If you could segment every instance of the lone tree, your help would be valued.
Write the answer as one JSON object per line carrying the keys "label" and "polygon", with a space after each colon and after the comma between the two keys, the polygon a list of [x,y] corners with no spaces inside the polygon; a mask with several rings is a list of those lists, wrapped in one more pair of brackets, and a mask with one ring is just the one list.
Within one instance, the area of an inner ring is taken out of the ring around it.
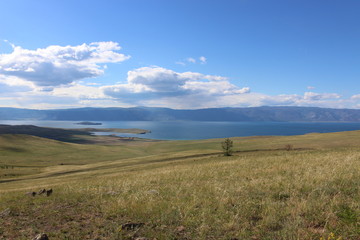
{"label": "lone tree", "polygon": [[233,141],[228,138],[224,140],[225,141],[221,143],[224,155],[225,156],[231,156],[233,152],[232,147],[233,149]]}

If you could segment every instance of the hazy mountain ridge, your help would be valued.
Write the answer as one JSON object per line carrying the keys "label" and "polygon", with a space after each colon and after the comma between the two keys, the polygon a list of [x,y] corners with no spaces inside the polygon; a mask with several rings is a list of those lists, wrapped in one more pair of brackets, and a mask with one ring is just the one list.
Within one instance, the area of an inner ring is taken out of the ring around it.
{"label": "hazy mountain ridge", "polygon": [[67,109],[45,110],[22,109],[16,108],[0,108],[0,120],[59,120],[82,121],[277,121],[281,122],[288,121],[301,121],[312,122],[316,121],[341,122],[360,122],[360,109],[336,109],[309,107],[262,107],[240,108],[215,108],[191,110],[178,110],[166,108],[132,107],[134,108],[87,108]]}

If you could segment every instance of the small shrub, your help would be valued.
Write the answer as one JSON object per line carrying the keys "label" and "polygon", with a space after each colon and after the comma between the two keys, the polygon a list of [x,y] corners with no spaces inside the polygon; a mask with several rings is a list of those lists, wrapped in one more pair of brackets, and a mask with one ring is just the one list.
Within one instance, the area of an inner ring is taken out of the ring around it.
{"label": "small shrub", "polygon": [[286,144],[285,146],[285,150],[288,151],[293,150],[293,145],[289,144]]}
{"label": "small shrub", "polygon": [[284,201],[288,200],[290,198],[290,194],[286,193],[277,193],[279,194],[274,194],[273,197],[275,200]]}

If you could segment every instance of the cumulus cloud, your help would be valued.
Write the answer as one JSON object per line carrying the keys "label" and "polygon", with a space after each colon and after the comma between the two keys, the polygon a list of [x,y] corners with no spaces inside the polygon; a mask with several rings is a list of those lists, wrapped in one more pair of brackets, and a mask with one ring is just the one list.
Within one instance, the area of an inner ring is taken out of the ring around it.
{"label": "cumulus cloud", "polygon": [[35,88],[36,86],[32,83],[14,76],[5,76],[0,74],[0,83],[13,87],[23,87],[25,86],[31,89]]}
{"label": "cumulus cloud", "polygon": [[358,99],[360,99],[360,94],[358,98],[353,96],[349,98],[345,98],[340,95],[336,93],[310,93],[306,92],[302,95],[298,94],[291,94],[269,95],[261,93],[252,93],[236,95],[229,95],[223,96],[217,100],[223,104],[221,105],[232,107],[247,107],[270,106],[293,106],[314,107],[337,108],[359,108]]}
{"label": "cumulus cloud", "polygon": [[304,97],[305,100],[316,100],[333,99],[338,99],[342,96],[341,95],[334,93],[319,93],[309,92],[305,92]]}
{"label": "cumulus cloud", "polygon": [[59,46],[55,45],[33,50],[25,49],[19,46],[13,46],[13,52],[8,54],[0,54],[0,75],[9,77],[12,76],[30,82],[39,87],[47,87],[65,85],[81,79],[97,77],[103,74],[106,67],[101,64],[110,63],[117,63],[127,60],[129,56],[116,52],[122,48],[116,42],[95,42],[88,44],[84,44],[76,46]]}
{"label": "cumulus cloud", "polygon": [[197,93],[205,95],[226,95],[241,94],[250,92],[250,88],[248,87],[240,88],[234,85],[227,81],[211,81],[207,82],[195,81],[189,81],[184,85],[184,89],[186,89],[193,93]]}
{"label": "cumulus cloud", "polygon": [[79,84],[73,84],[70,86],[56,88],[52,91],[51,95],[57,97],[71,97],[76,98],[82,100],[99,99],[103,99],[108,98],[99,87],[90,86],[86,86]]}
{"label": "cumulus cloud", "polygon": [[117,101],[115,101],[110,97],[105,95],[100,87],[96,86],[87,86],[75,83],[69,85],[56,87],[51,91],[44,91],[37,89],[31,89],[30,91],[26,91],[20,92],[19,86],[3,88],[3,86],[0,82],[0,106],[9,106],[25,108],[61,108],[84,107],[111,107],[120,106],[127,107],[127,104],[122,104]]}
{"label": "cumulus cloud", "polygon": [[64,86],[57,86],[51,91],[44,91],[40,89],[33,89],[23,86],[20,90],[18,86],[11,86],[0,82],[0,106],[7,106],[33,108],[58,108],[81,107],[128,107],[137,105],[186,109],[217,107],[245,107],[268,106],[311,106],[337,108],[360,108],[360,95],[355,95],[349,98],[338,97],[338,94],[316,93],[269,95],[261,93],[251,92],[249,88],[236,86],[223,77],[190,72],[180,73],[167,69],[156,67],[149,68],[140,68],[129,72],[126,83],[109,86],[95,86],[83,85],[83,82],[75,83]]}
{"label": "cumulus cloud", "polygon": [[105,94],[123,101],[129,101],[134,104],[138,104],[145,100],[152,101],[166,101],[171,102],[171,98],[175,101],[179,101],[178,97],[181,96],[181,101],[191,101],[195,98],[205,98],[217,97],[225,95],[231,95],[248,93],[250,89],[246,87],[244,88],[240,88],[230,83],[226,77],[211,75],[207,75],[194,72],[185,72],[181,73],[171,70],[159,67],[142,67],[128,72],[127,83],[102,87]]}
{"label": "cumulus cloud", "polygon": [[304,95],[292,94],[268,95],[260,93],[247,93],[249,94],[237,95],[230,95],[224,96],[219,99],[223,104],[221,105],[232,107],[248,107],[271,106],[296,106],[315,107],[313,106],[322,107],[333,107],[337,108],[346,107],[353,107],[353,102],[349,100],[343,99],[312,99],[307,97],[305,93]]}
{"label": "cumulus cloud", "polygon": [[349,99],[345,99],[336,93],[324,93],[306,92],[302,95],[298,94],[282,94],[273,96],[260,93],[255,93],[251,92],[249,87],[240,87],[231,83],[228,78],[222,76],[208,75],[196,72],[176,72],[172,70],[159,67],[143,67],[128,72],[127,83],[101,87],[105,95],[122,103],[126,103],[134,105],[140,105],[179,108],[196,108],[219,107],[244,107],[267,106],[310,106],[333,107],[351,107],[355,106],[355,99],[360,98],[356,95]]}

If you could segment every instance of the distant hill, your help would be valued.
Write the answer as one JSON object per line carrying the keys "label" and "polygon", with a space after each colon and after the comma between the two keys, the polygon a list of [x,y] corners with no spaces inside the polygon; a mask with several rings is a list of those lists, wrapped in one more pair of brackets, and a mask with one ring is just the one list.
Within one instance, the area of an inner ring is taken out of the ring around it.
{"label": "distant hill", "polygon": [[82,121],[273,121],[286,122],[291,121],[314,122],[318,121],[333,122],[360,122],[360,110],[356,109],[336,109],[309,107],[263,107],[241,108],[215,108],[191,110],[178,110],[166,108],[133,107],[135,108],[83,108],[71,109],[49,110],[40,110],[9,108],[0,108],[0,120],[59,120]]}

